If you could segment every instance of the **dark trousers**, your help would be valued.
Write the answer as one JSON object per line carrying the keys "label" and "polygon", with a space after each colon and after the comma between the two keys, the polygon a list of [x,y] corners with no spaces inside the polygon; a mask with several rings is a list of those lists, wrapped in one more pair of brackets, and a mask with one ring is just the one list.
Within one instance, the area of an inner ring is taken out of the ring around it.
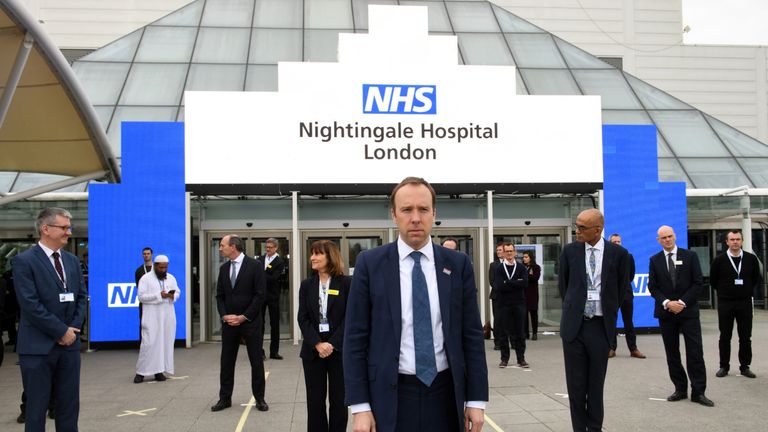
{"label": "dark trousers", "polygon": [[514,304],[510,305],[501,305],[499,309],[502,327],[500,344],[501,350],[501,361],[509,361],[510,355],[510,343],[515,347],[516,357],[518,363],[525,359],[525,355],[526,345],[524,333],[524,324],[527,317],[526,304]]}
{"label": "dark trousers", "polygon": [[[345,396],[343,374],[342,354],[336,350],[328,358],[315,357],[310,360],[302,359],[307,397],[307,413],[308,417],[307,432],[346,432],[348,417],[348,411],[344,401]],[[329,408],[326,414],[326,396],[329,402]]]}
{"label": "dark trousers", "polygon": [[718,299],[718,312],[720,336],[719,343],[720,363],[720,367],[726,369],[730,368],[731,341],[733,330],[734,320],[736,321],[739,340],[739,347],[738,356],[741,370],[748,369],[751,363],[752,357],[751,339],[753,315],[752,299],[736,300],[728,300]]}
{"label": "dark trousers", "polygon": [[17,338],[16,322],[17,320],[18,314],[14,312],[15,313],[7,313],[5,318],[0,321],[0,340],[2,339],[2,335],[3,331],[7,331],[10,344],[15,346]]}
{"label": "dark trousers", "polygon": [[453,380],[449,369],[439,373],[429,387],[425,386],[415,375],[399,375],[397,390],[398,394],[397,421],[395,430],[399,432],[454,432],[463,431],[463,425],[459,426],[459,420],[454,393]]}
{"label": "dark trousers", "polygon": [[270,356],[277,355],[279,352],[280,328],[279,324],[280,320],[279,303],[279,289],[277,295],[272,298],[268,298],[262,306],[262,336],[265,331],[266,312],[269,311],[270,339]]}
{"label": "dark trousers", "polygon": [[262,337],[260,328],[255,325],[233,327],[223,323],[222,328],[222,344],[220,378],[220,399],[231,400],[233,391],[235,368],[241,337],[245,340],[248,355],[251,367],[251,383],[253,396],[257,399],[263,399],[265,394],[265,375],[263,362],[261,354]]}
{"label": "dark trousers", "polygon": [[493,332],[494,346],[501,346],[501,339],[500,334],[501,332],[500,317],[498,301],[494,300],[491,300],[492,311],[494,320]]}
{"label": "dark trousers", "polygon": [[[633,323],[633,296],[624,299],[620,307],[621,314],[624,325],[624,331],[628,348],[630,352],[637,349],[636,340],[636,334]],[[611,348],[615,351],[617,347],[617,339],[618,329],[612,341]]]}
{"label": "dark trousers", "polygon": [[56,344],[48,355],[19,355],[20,365],[24,390],[26,397],[25,409],[26,415],[25,432],[45,432],[46,411],[51,398],[52,382],[56,383],[55,391],[56,409],[55,427],[57,432],[76,432],[78,428],[79,406],[80,371],[81,362],[79,350],[68,350]]}
{"label": "dark trousers", "polygon": [[583,321],[580,329],[575,339],[569,342],[563,340],[564,361],[572,425],[574,431],[601,431],[604,415],[603,393],[608,361],[607,353],[609,345],[602,317],[597,317],[590,320]]}
{"label": "dark trousers", "polygon": [[[538,310],[534,310],[528,309],[528,316],[525,320],[525,332],[526,338],[530,338],[530,334],[537,334],[538,330]],[[528,324],[530,320],[530,325]]]}
{"label": "dark trousers", "polygon": [[[700,321],[698,317],[676,317],[667,317],[659,320],[664,345],[666,353],[669,374],[676,391],[687,393],[688,378],[690,378],[691,386],[691,395],[696,396],[704,394],[706,387],[706,375]],[[680,350],[680,336],[681,332],[685,341],[687,376],[686,371],[682,366]]]}

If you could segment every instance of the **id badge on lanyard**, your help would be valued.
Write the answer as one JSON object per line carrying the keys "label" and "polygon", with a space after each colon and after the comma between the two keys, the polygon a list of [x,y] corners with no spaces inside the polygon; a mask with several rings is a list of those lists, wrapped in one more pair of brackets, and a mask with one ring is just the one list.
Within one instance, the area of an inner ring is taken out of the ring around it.
{"label": "id badge on lanyard", "polygon": [[739,263],[738,268],[737,267],[734,262],[732,257],[729,252],[726,252],[728,256],[730,262],[733,268],[736,272],[737,276],[734,280],[734,284],[738,286],[744,285],[744,281],[740,276],[740,274],[742,266],[744,259],[743,253],[740,254],[741,259]]}

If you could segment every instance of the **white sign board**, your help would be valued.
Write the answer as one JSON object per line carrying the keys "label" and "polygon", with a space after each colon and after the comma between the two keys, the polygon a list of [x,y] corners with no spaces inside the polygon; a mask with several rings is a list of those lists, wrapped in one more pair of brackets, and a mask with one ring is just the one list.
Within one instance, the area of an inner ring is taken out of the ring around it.
{"label": "white sign board", "polygon": [[514,66],[459,66],[456,36],[428,36],[427,7],[370,6],[370,34],[339,34],[339,63],[288,62],[278,64],[279,92],[186,92],[185,117],[186,184],[391,184],[413,174],[434,183],[602,183],[601,113],[599,96],[516,96]]}

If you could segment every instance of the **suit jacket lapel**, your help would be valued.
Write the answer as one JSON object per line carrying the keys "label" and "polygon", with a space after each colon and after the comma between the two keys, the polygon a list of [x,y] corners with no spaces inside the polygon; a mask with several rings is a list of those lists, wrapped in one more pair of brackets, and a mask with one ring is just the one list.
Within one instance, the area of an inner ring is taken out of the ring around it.
{"label": "suit jacket lapel", "polygon": [[441,317],[444,335],[449,335],[450,315],[450,311],[451,277],[444,269],[450,273],[455,269],[452,269],[442,251],[433,245],[435,261],[435,269],[438,289]]}
{"label": "suit jacket lapel", "polygon": [[610,262],[609,258],[609,254],[612,254],[612,248],[608,246],[608,242],[606,240],[604,243],[604,249],[601,266],[601,298],[602,296],[602,291],[606,284],[607,272],[604,270],[608,268],[608,263]]}
{"label": "suit jacket lapel", "polygon": [[[331,295],[330,290],[338,290],[338,279],[335,277],[331,277],[328,288],[328,297],[326,315],[330,317],[330,312],[333,305],[338,295]],[[319,284],[319,279],[318,282]]]}
{"label": "suit jacket lapel", "polygon": [[[56,283],[59,289],[62,290],[64,289],[64,285],[50,261],[44,250],[38,245],[35,248],[35,253],[38,259],[42,262],[43,266],[46,270],[49,275]],[[63,260],[63,256],[59,257],[64,261]]]}
{"label": "suit jacket lapel", "polygon": [[581,282],[583,285],[584,295],[586,299],[587,284],[587,280],[589,276],[586,266],[586,255],[585,248],[581,243],[577,249],[577,265],[579,270],[578,274],[583,274],[584,276]]}
{"label": "suit jacket lapel", "polygon": [[386,259],[381,268],[384,278],[384,286],[387,291],[389,299],[391,316],[394,334],[397,339],[399,345],[400,341],[402,324],[401,321],[402,317],[400,291],[399,260],[397,242],[391,243],[385,257]]}
{"label": "suit jacket lapel", "polygon": [[313,275],[310,280],[309,292],[308,290],[310,312],[315,322],[320,322],[319,307],[320,307],[319,296],[319,279],[317,275]]}

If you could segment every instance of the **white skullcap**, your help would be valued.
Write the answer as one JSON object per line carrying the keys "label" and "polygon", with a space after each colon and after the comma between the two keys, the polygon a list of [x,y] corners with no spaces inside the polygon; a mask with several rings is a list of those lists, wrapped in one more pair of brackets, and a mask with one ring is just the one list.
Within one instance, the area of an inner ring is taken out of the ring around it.
{"label": "white skullcap", "polygon": [[165,255],[157,255],[154,260],[154,263],[168,263],[169,261],[168,257]]}

